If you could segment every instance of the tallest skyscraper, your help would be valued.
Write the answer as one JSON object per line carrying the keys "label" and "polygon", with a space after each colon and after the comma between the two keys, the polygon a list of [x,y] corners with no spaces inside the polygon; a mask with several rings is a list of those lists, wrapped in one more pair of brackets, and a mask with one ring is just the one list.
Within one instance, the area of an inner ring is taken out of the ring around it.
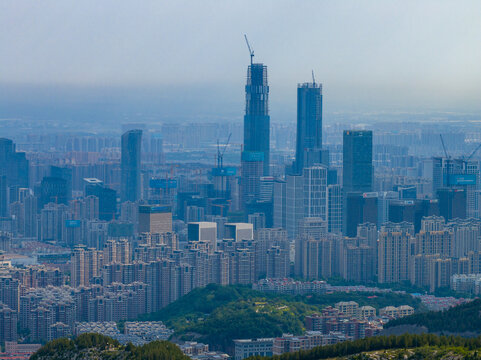
{"label": "tallest skyscraper", "polygon": [[267,75],[267,66],[261,63],[252,63],[253,52],[251,55],[251,63],[248,68],[247,77],[247,83],[245,88],[246,94],[246,107],[244,119],[244,151],[249,152],[263,153],[263,175],[268,177],[269,173],[270,132],[270,118],[268,114],[268,103],[269,89]]}

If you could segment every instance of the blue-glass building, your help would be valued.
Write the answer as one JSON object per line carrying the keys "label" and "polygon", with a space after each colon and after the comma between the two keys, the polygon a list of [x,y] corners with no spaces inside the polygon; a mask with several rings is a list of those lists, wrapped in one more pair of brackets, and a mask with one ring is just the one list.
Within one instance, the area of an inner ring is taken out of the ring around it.
{"label": "blue-glass building", "polygon": [[368,192],[372,191],[373,177],[372,152],[372,144],[373,136],[372,131],[350,130],[345,130],[343,134],[343,190],[345,194],[352,192]]}
{"label": "blue-glass building", "polygon": [[297,90],[297,134],[296,151],[295,170],[298,174],[302,173],[302,169],[313,165],[322,162],[322,84],[310,83],[299,84]]}
{"label": "blue-glass building", "polygon": [[267,75],[267,65],[253,63],[248,67],[247,78],[247,83],[245,88],[246,94],[246,107],[244,119],[244,151],[251,152],[261,152],[264,154],[263,175],[268,177],[269,173],[270,139],[270,118],[268,114],[268,101],[269,89]]}
{"label": "blue-glass building", "polygon": [[141,164],[141,146],[142,130],[131,130],[123,133],[121,140],[121,202],[130,201],[134,202],[140,199],[141,191],[141,182],[140,178]]}

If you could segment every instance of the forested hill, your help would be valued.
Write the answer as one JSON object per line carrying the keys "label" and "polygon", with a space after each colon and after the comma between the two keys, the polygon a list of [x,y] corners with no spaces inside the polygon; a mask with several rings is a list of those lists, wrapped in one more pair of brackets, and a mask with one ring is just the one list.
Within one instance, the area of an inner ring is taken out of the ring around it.
{"label": "forested hill", "polygon": [[105,336],[97,334],[82,334],[73,340],[64,338],[51,341],[39,349],[30,359],[33,360],[88,360],[92,359],[119,360],[139,360],[143,359],[156,360],[189,360],[190,358],[184,355],[179,348],[175,344],[164,341],[155,341],[142,346],[135,346],[131,344],[124,346],[120,345],[117,341]]}
{"label": "forested hill", "polygon": [[203,288],[198,288],[162,309],[158,312],[142,316],[140,320],[161,320],[169,327],[175,329],[174,338],[180,340],[193,340],[210,344],[212,349],[233,352],[233,339],[272,337],[280,336],[284,333],[301,334],[305,331],[304,324],[304,319],[306,315],[318,312],[324,307],[340,301],[357,301],[361,306],[370,305],[378,309],[385,306],[411,305],[416,309],[421,309],[421,302],[407,294],[387,293],[341,293],[300,295],[294,296],[264,293],[253,290],[245,286],[223,286],[211,284]]}
{"label": "forested hill", "polygon": [[362,339],[354,341],[347,341],[333,345],[317,347],[311,350],[285,354],[268,358],[254,357],[249,358],[249,360],[305,360],[338,359],[357,359],[361,360],[372,359],[402,359],[406,360],[415,359],[479,359],[479,354],[481,354],[481,337],[476,338],[448,337],[431,334],[414,335],[408,334],[398,336],[391,336],[387,337],[381,336]]}
{"label": "forested hill", "polygon": [[454,307],[445,311],[438,312],[432,311],[416,314],[389,322],[385,327],[389,328],[400,325],[412,325],[425,326],[430,332],[441,333],[453,333],[458,334],[472,332],[472,333],[481,334],[481,299],[478,299],[471,302]]}

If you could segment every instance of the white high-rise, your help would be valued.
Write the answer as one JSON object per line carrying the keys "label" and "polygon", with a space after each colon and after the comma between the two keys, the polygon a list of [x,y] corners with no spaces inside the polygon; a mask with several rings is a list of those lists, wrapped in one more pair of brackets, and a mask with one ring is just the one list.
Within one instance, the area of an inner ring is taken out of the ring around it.
{"label": "white high-rise", "polygon": [[317,217],[326,220],[326,199],[327,177],[327,168],[322,165],[316,165],[311,167],[305,168],[303,170],[304,212],[304,217],[310,218],[311,217]]}

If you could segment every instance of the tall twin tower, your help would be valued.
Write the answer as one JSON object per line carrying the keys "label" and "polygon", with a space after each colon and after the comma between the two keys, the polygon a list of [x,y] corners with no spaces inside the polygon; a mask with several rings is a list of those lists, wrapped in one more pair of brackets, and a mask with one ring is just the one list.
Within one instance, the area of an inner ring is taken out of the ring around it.
{"label": "tall twin tower", "polygon": [[[246,37],[247,45],[252,59],[247,71],[246,96],[246,106],[244,120],[244,144],[241,159],[241,197],[245,209],[255,211],[259,209],[252,204],[259,204],[262,184],[273,180],[268,178],[270,174],[270,121],[268,101],[269,97],[269,89],[267,73],[267,66],[261,63],[253,63],[254,53],[251,49]],[[313,75],[312,83],[299,84],[297,94],[297,131],[296,158],[292,167],[288,172],[294,175],[302,174],[304,168],[317,164],[326,164],[327,153],[322,151],[322,85],[316,83]]]}
{"label": "tall twin tower", "polygon": [[[263,160],[262,171],[264,176],[269,176],[270,152],[270,120],[268,103],[269,91],[267,72],[267,66],[261,63],[253,63],[254,54],[247,42],[251,56],[251,63],[248,68],[247,74],[246,95],[246,107],[244,119],[244,149],[243,160]],[[296,158],[292,169],[294,173],[301,173],[303,168],[308,167],[314,164],[325,163],[326,159],[323,159],[322,144],[322,85],[315,82],[314,75],[312,83],[299,84],[297,91],[297,127]]]}

